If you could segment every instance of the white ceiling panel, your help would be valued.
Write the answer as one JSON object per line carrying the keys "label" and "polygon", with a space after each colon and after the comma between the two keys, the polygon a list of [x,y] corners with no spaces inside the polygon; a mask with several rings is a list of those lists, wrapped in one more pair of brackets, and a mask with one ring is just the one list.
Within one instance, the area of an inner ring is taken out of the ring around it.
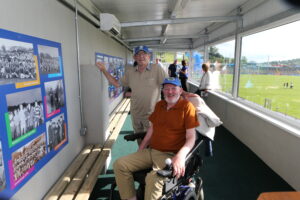
{"label": "white ceiling panel", "polygon": [[[120,39],[125,41],[128,46],[131,46],[143,44],[157,44],[157,46],[171,43],[173,42],[175,47],[179,39],[168,39],[168,36],[181,36],[188,35],[192,37],[190,38],[183,37],[182,42],[189,46],[193,39],[200,34],[204,34],[207,27],[209,28],[213,25],[227,22],[214,21],[215,17],[222,17],[227,20],[229,16],[236,17],[238,8],[246,4],[250,5],[254,7],[255,5],[268,0],[150,0],[90,0],[98,9],[102,13],[109,13],[115,15],[121,23],[132,25],[143,24],[139,26],[122,27],[121,32]],[[163,20],[173,20],[166,25],[153,25],[157,22],[163,22]],[[167,37],[159,41],[156,37]],[[176,20],[182,20],[179,24],[173,22]],[[151,43],[148,38],[154,38],[155,40]],[[194,22],[188,22],[187,19],[192,19]],[[212,19],[208,21],[207,19]]]}
{"label": "white ceiling panel", "polygon": [[98,8],[101,12],[114,14],[120,21],[121,22],[146,20],[161,19],[163,18],[168,9],[168,0],[150,0],[152,1],[146,0],[93,0],[92,1]]}

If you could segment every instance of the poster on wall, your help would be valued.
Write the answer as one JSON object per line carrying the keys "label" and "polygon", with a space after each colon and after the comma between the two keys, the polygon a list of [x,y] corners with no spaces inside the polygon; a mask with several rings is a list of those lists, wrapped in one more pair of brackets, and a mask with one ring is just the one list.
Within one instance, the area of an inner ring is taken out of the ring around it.
{"label": "poster on wall", "polygon": [[[124,59],[122,58],[112,56],[100,53],[96,53],[96,62],[104,62],[106,66],[107,71],[117,80],[121,80],[119,79],[124,76]],[[111,102],[119,96],[124,90],[124,88],[122,87],[118,87],[118,88],[111,84],[109,84],[108,89],[108,94],[110,102]]]}
{"label": "poster on wall", "polygon": [[66,104],[61,44],[56,42],[30,36],[1,29],[0,31],[0,118],[0,199],[9,199],[27,182],[51,159],[68,143],[67,113]]}

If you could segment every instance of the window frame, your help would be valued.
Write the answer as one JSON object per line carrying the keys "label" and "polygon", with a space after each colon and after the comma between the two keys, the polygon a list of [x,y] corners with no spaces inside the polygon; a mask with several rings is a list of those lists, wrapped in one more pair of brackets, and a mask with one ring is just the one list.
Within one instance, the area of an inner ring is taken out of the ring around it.
{"label": "window frame", "polygon": [[[238,96],[239,85],[240,73],[240,65],[242,45],[242,38],[250,35],[258,33],[281,26],[298,21],[300,20],[300,13],[292,16],[267,24],[261,26],[257,26],[251,29],[243,31],[237,34],[230,37],[224,38],[224,39],[212,42],[205,45],[205,51],[203,52],[208,52],[208,47],[213,46],[232,40],[236,40],[235,44],[240,46],[235,46],[235,67],[233,76],[233,80],[232,87],[233,85],[232,94],[220,91],[214,91],[212,92],[229,99],[230,100],[254,110],[257,116],[259,117],[260,113],[265,115],[270,118],[275,119],[269,121],[274,124],[281,127],[285,125],[278,125],[274,120],[280,121],[288,125],[297,129],[300,129],[300,119],[278,112],[274,111],[268,109],[263,107],[263,106],[242,98]],[[208,58],[203,61],[207,61]],[[195,83],[198,84],[200,83]]]}
{"label": "window frame", "polygon": [[[199,82],[196,80],[191,78],[190,74],[191,70],[189,69],[188,68],[189,77],[188,81],[194,84],[194,85],[198,85],[199,87],[200,82]],[[194,51],[195,51],[202,53],[203,51],[203,62],[205,58],[204,59],[205,50],[202,49],[204,48],[196,48],[198,49],[191,50],[189,51],[191,55],[192,55]],[[189,60],[189,67],[194,66],[194,62],[195,62],[193,58],[193,56],[191,56]]]}
{"label": "window frame", "polygon": [[[300,119],[278,112],[265,108],[261,105],[257,104],[253,102],[242,98],[238,96],[238,91],[239,87],[237,87],[237,93],[236,100],[242,104],[254,109],[275,119],[278,120],[282,121],[294,127],[300,128]],[[240,34],[239,33],[241,40],[245,37],[265,31],[272,29],[289,24],[289,23],[293,23],[297,21],[300,21],[300,15],[298,16],[294,16],[274,22],[261,27],[258,27],[251,30],[246,31]],[[242,43],[241,41],[241,45],[240,50],[242,50]],[[241,58],[241,53],[238,59],[240,60]],[[238,75],[240,78],[240,73]]]}

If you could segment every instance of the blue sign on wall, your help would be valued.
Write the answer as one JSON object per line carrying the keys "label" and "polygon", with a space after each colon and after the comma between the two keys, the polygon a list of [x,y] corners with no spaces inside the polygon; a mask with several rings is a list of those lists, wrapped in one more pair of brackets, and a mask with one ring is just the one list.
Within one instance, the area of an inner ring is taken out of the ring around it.
{"label": "blue sign on wall", "polygon": [[[119,57],[112,56],[100,53],[96,53],[96,61],[94,62],[101,62],[105,63],[107,71],[117,80],[121,80],[119,79],[124,76],[124,59]],[[108,94],[110,102],[111,102],[119,96],[124,90],[124,88],[122,87],[118,87],[118,88],[111,84],[109,84],[108,89]]]}
{"label": "blue sign on wall", "polygon": [[62,56],[61,44],[59,43],[34,37],[0,29],[0,134],[0,199],[8,199],[18,190],[68,143],[67,113]]}

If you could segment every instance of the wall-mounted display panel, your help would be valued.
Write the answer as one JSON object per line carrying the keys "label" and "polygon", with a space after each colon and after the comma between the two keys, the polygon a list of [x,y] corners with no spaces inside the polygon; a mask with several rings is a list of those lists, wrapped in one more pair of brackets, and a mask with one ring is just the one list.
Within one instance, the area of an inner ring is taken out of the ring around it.
{"label": "wall-mounted display panel", "polygon": [[[96,62],[101,62],[105,63],[107,71],[117,80],[120,80],[124,75],[124,59],[119,57],[112,56],[100,53],[97,53],[95,54],[96,58]],[[124,90],[124,88],[122,87],[118,87],[118,88],[111,84],[109,84],[108,89],[108,94],[110,102],[111,102],[119,96]]]}
{"label": "wall-mounted display panel", "polygon": [[0,199],[8,199],[12,196],[52,158],[68,143],[67,122],[67,115],[64,80],[61,44],[56,42],[30,36],[18,33],[0,29],[0,131]]}

